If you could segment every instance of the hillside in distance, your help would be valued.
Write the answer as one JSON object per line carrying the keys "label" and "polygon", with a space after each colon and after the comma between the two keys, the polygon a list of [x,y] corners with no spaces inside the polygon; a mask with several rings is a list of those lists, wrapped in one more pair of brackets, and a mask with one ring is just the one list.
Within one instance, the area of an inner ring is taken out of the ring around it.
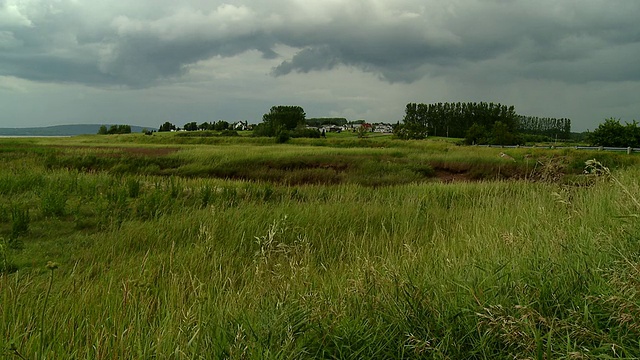
{"label": "hillside in distance", "polygon": [[[99,129],[102,124],[74,124],[72,125],[60,125],[44,127],[7,128],[0,128],[0,136],[70,136],[90,134],[97,134]],[[133,126],[132,124],[131,129],[133,133],[140,132],[145,128],[138,126]],[[106,124],[107,128],[111,126],[110,124]]]}

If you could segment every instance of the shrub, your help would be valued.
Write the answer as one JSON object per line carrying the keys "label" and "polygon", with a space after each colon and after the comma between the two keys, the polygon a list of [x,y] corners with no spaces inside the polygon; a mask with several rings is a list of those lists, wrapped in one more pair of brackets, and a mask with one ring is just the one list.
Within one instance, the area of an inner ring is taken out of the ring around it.
{"label": "shrub", "polygon": [[320,138],[321,136],[321,132],[317,129],[308,128],[302,127],[298,127],[292,131],[291,134],[291,138]]}
{"label": "shrub", "polygon": [[[406,124],[397,124],[394,128],[393,134],[397,138],[402,140],[423,139],[427,137],[427,128],[418,124],[410,123]],[[360,137],[360,130],[363,127],[359,128],[358,136]]]}
{"label": "shrub", "polygon": [[286,130],[280,130],[276,135],[276,142],[280,144],[281,143],[286,143],[291,137],[290,132]]}
{"label": "shrub", "polygon": [[468,145],[482,145],[487,143],[488,134],[485,127],[476,123],[475,123],[467,130],[465,138],[464,143]]}
{"label": "shrub", "polygon": [[273,124],[269,123],[261,123],[254,126],[252,135],[258,137],[270,137],[274,136],[275,133],[276,135],[276,129]]}

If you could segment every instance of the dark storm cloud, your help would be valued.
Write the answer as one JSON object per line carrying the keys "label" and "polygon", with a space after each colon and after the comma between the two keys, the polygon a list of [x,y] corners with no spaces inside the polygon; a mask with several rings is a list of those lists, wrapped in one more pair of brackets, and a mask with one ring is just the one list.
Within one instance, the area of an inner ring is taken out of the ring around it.
{"label": "dark storm cloud", "polygon": [[[289,41],[293,45],[306,44],[306,48],[274,70],[274,74],[281,75],[294,71],[305,72],[330,68],[342,64],[377,73],[386,81],[415,81],[426,75],[452,74],[458,71],[462,73],[484,61],[500,58],[505,63],[501,71],[511,71],[514,77],[548,78],[568,82],[637,80],[638,67],[631,64],[640,54],[638,47],[640,26],[633,14],[640,14],[640,2],[633,1],[609,2],[582,2],[575,4],[550,2],[498,1],[458,1],[453,3],[451,12],[433,14],[428,7],[401,22],[374,21],[385,18],[365,12],[364,18],[375,19],[350,26],[344,26],[350,19],[336,16],[333,22],[319,31],[311,27]],[[288,39],[286,35],[278,37]]]}
{"label": "dark storm cloud", "polygon": [[304,72],[308,72],[314,70],[331,70],[341,62],[341,55],[329,46],[307,48],[297,53],[290,61],[286,61],[282,63],[273,70],[274,75],[278,76],[287,74],[294,70]]}
{"label": "dark storm cloud", "polygon": [[[47,11],[28,8],[19,9],[8,7],[7,0],[0,7],[0,48],[5,47],[0,55],[0,75],[14,76],[37,81],[84,83],[90,85],[125,85],[131,87],[146,87],[160,81],[180,76],[187,72],[189,66],[215,56],[229,57],[250,50],[260,50],[265,58],[273,58],[278,55],[273,51],[274,41],[264,30],[254,28],[254,15],[249,8],[222,5],[207,11],[195,10],[180,10],[165,14],[155,14],[157,18],[146,18],[117,14],[87,14],[87,8],[78,8],[71,2],[56,3],[57,8]],[[150,14],[155,3],[149,3]],[[34,8],[42,3],[33,3]]]}
{"label": "dark storm cloud", "polygon": [[92,85],[146,87],[161,81],[169,81],[186,73],[192,65],[216,56],[227,57],[258,49],[267,59],[277,59],[276,46],[284,45],[297,49],[297,53],[274,68],[272,74],[280,77],[295,72],[327,71],[340,66],[348,66],[372,73],[389,82],[413,82],[425,76],[465,74],[487,61],[499,62],[494,65],[508,77],[545,78],[568,82],[639,80],[638,67],[633,64],[640,54],[640,22],[635,18],[640,12],[640,2],[636,0],[563,2],[554,1],[496,0],[454,0],[446,2],[417,0],[375,1],[310,1],[275,0],[269,3],[245,1],[242,5],[215,4],[195,1],[185,5],[167,1],[127,2],[24,1],[0,0],[0,74],[39,81],[80,83]]}
{"label": "dark storm cloud", "polygon": [[[261,37],[250,34],[223,41],[214,39],[180,39],[164,41],[158,41],[154,38],[145,36],[130,37],[117,43],[110,51],[109,55],[101,60],[99,71],[117,78],[121,82],[135,87],[149,85],[160,79],[165,79],[182,75],[188,71],[188,66],[201,60],[205,60],[214,56],[220,56],[227,57],[239,54],[251,49],[260,49],[263,45],[265,40]],[[263,51],[264,57],[273,58],[275,55],[271,49],[266,47]]]}

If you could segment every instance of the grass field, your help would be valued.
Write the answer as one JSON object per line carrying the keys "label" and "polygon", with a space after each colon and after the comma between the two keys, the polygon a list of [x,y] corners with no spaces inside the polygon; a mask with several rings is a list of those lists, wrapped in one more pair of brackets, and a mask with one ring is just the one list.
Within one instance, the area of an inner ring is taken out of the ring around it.
{"label": "grass field", "polygon": [[[446,140],[398,141],[385,136],[362,139],[344,135],[322,139],[296,139],[278,146],[269,139],[245,137],[184,138],[170,134],[0,140],[0,355],[11,359],[208,359],[393,358],[476,359],[640,358],[640,191],[638,155],[535,149],[509,149],[515,162],[498,157],[499,149],[460,147]],[[595,158],[600,161],[584,176],[585,161]]]}

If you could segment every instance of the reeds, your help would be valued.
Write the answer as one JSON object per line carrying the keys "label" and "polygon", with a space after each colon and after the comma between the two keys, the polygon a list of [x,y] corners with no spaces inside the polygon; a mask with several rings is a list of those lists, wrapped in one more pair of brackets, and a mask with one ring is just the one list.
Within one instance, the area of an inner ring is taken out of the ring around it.
{"label": "reeds", "polygon": [[[166,176],[36,166],[37,160],[21,173],[10,170],[22,166],[12,160],[0,172],[3,205],[0,209],[0,237],[8,238],[14,222],[8,203],[29,211],[28,231],[20,235],[25,247],[7,252],[15,270],[0,273],[0,350],[7,356],[46,354],[51,358],[103,359],[110,358],[541,358],[638,357],[639,284],[637,278],[639,243],[635,201],[639,195],[636,167],[610,171],[617,182],[598,177],[578,187],[549,182],[508,181],[448,184],[415,182],[374,188],[355,183],[286,185],[278,182],[252,182],[200,177]],[[409,167],[427,156],[410,150],[366,149],[333,149],[302,147],[299,152],[323,161],[335,154],[337,163],[353,155],[408,160]],[[171,155],[200,166],[244,160],[258,155],[235,155],[235,151],[204,149],[196,148]],[[296,164],[287,144],[265,148],[258,163]],[[60,264],[54,275],[43,268],[48,259]],[[61,212],[51,211],[52,204],[64,204]],[[433,153],[446,158],[440,144]]]}

